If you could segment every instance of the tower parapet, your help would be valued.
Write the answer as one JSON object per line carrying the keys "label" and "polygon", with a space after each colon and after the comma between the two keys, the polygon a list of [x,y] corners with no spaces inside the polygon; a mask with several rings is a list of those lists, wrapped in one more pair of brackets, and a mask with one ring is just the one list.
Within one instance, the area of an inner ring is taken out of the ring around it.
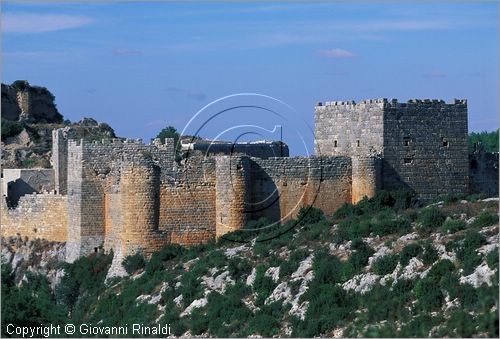
{"label": "tower parapet", "polygon": [[[367,99],[357,103],[350,101],[333,101],[315,106],[315,155],[340,155],[352,157],[363,157],[378,156],[382,157],[382,188],[389,189],[403,188],[414,190],[421,199],[432,199],[440,194],[468,192],[467,125],[467,99],[455,99],[450,103],[435,99],[411,99],[406,102],[399,102],[395,99]],[[353,201],[357,199],[353,186]]]}

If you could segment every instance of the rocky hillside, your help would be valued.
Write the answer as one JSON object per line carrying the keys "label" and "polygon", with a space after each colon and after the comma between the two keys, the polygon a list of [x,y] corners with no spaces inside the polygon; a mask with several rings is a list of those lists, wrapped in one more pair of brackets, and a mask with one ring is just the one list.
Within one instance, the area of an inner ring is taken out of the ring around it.
{"label": "rocky hillside", "polygon": [[55,102],[55,97],[46,87],[32,86],[26,81],[19,80],[9,85],[1,84],[1,140],[2,154],[1,163],[2,167],[9,168],[50,167],[50,160],[52,144],[52,130],[56,128],[70,128],[75,138],[86,138],[92,140],[98,140],[104,138],[115,138],[114,130],[106,123],[97,123],[94,119],[86,118],[77,123],[72,123],[68,120],[63,120],[63,116],[58,112]]}
{"label": "rocky hillside", "polygon": [[[174,336],[226,337],[267,336],[400,337],[455,336],[498,337],[498,198],[481,200],[476,196],[463,197],[451,196],[423,207],[416,207],[410,195],[403,192],[380,192],[374,199],[366,199],[354,206],[346,205],[331,217],[325,218],[319,209],[303,209],[295,222],[289,222],[278,229],[260,228],[268,223],[262,220],[250,223],[253,232],[233,233],[218,241],[189,248],[167,246],[148,260],[138,255],[126,257],[123,265],[130,275],[124,278],[106,278],[113,254],[95,254],[71,264],[55,263],[60,257],[60,245],[19,239],[10,239],[2,252],[3,260],[11,265],[3,265],[2,285],[3,297],[2,307],[3,323],[24,323],[28,313],[32,322],[87,323],[111,326],[135,323],[170,325]],[[25,298],[26,303],[16,304],[18,298]],[[26,254],[25,247],[30,248],[33,254]],[[42,275],[26,274],[41,271]]]}

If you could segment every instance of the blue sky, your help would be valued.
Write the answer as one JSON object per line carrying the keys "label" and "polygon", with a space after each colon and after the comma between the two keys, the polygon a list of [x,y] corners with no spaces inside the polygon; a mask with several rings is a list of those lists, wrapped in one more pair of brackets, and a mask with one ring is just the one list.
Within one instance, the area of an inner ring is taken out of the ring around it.
{"label": "blue sky", "polygon": [[[258,125],[246,139],[274,138],[276,133],[259,134],[263,129],[272,130],[274,125],[282,125],[284,139],[296,155],[311,152],[314,103],[318,101],[347,100],[387,97],[405,101],[412,98],[442,98],[448,102],[455,98],[468,98],[470,131],[492,130],[498,128],[498,3],[317,3],[141,3],[126,2],[98,3],[39,3],[2,1],[2,82],[10,83],[18,79],[27,79],[30,83],[47,87],[54,93],[59,110],[68,120],[77,121],[85,116],[109,123],[120,136],[150,140],[163,126],[172,125],[182,131],[195,113],[214,100],[235,93],[259,93],[281,100],[280,102],[264,97],[239,96],[220,101],[206,109],[191,122],[185,132],[192,134],[202,126],[200,135],[212,138],[237,124],[245,125],[235,131]],[[215,113],[234,105],[263,107],[269,110],[248,107],[231,110],[204,124]],[[235,136],[228,132],[220,138],[230,139]]]}

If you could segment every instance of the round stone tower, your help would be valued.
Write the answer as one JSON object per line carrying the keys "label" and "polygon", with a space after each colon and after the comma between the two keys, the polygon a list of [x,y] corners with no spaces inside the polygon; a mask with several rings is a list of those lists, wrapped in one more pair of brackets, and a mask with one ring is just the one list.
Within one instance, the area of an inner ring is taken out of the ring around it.
{"label": "round stone tower", "polygon": [[123,231],[121,236],[124,256],[136,251],[147,252],[151,251],[150,246],[155,240],[159,222],[159,199],[160,177],[160,169],[147,155],[137,154],[131,159],[125,160],[122,166],[121,173],[120,189],[121,195],[121,204],[123,215]]}

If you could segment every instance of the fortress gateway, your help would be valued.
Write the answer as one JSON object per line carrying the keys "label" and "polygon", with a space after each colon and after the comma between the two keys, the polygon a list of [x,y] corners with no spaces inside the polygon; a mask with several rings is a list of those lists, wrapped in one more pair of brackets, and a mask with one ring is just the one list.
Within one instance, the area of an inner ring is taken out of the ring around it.
{"label": "fortress gateway", "polygon": [[138,141],[105,140],[95,143],[72,139],[70,128],[53,130],[52,170],[4,170],[2,206],[2,236],[17,235],[66,242],[66,259],[71,262],[102,247],[106,250],[112,249],[119,258],[137,251],[149,254],[170,243],[196,244],[241,228],[250,220],[264,216],[273,221],[284,220],[294,217],[302,205],[314,205],[329,215],[346,202],[357,202],[365,196],[372,196],[377,189],[393,189],[403,187],[413,190],[422,200],[430,199],[442,194],[468,192],[467,105],[466,100],[456,100],[450,104],[437,100],[411,100],[405,104],[383,98],[355,103],[351,101],[318,103],[315,108],[315,157],[288,157],[288,148],[279,142],[259,142],[223,147],[219,144],[214,152],[198,151],[193,146],[188,158],[176,163],[174,140],[168,138],[163,145],[158,139],[147,146]]}

